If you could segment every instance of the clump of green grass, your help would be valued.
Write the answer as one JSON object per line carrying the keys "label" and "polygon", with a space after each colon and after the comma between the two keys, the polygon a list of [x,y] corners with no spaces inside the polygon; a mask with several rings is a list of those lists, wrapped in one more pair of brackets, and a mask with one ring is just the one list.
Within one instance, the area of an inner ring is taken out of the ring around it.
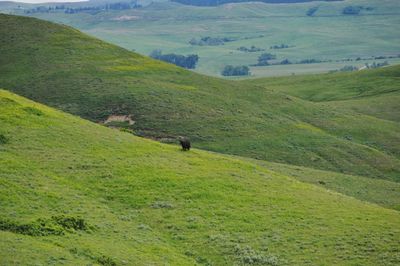
{"label": "clump of green grass", "polygon": [[24,224],[19,224],[16,222],[8,220],[0,220],[0,230],[12,232],[25,235],[36,236],[60,235],[64,235],[66,232],[83,231],[89,231],[94,228],[88,225],[83,218],[67,217],[63,216],[54,216],[49,219],[40,218],[33,222]]}
{"label": "clump of green grass", "polygon": [[48,220],[39,219],[34,222],[27,224],[19,224],[13,221],[5,220],[0,220],[0,230],[13,232],[14,233],[33,236],[37,236],[60,235],[64,235],[65,233],[62,227]]}
{"label": "clump of green grass", "polygon": [[95,228],[94,227],[88,224],[83,218],[79,217],[69,217],[62,215],[58,215],[60,216],[54,216],[50,219],[53,221],[57,224],[61,226],[63,228],[69,231],[90,231]]}

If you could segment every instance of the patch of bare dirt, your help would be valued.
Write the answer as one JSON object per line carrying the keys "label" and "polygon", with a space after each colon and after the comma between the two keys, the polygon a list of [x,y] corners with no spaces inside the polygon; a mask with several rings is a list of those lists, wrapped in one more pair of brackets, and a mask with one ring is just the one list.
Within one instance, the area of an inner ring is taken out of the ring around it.
{"label": "patch of bare dirt", "polygon": [[131,125],[135,124],[135,122],[132,115],[111,115],[102,123],[107,124],[108,124],[112,122],[128,122],[129,125]]}

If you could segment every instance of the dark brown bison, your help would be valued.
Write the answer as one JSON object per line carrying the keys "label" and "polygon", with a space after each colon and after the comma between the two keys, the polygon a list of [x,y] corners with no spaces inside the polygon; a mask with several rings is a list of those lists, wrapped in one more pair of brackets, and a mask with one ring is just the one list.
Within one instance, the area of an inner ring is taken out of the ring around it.
{"label": "dark brown bison", "polygon": [[186,151],[190,150],[191,146],[190,141],[188,138],[183,137],[179,137],[179,141],[182,147],[183,152],[184,151]]}

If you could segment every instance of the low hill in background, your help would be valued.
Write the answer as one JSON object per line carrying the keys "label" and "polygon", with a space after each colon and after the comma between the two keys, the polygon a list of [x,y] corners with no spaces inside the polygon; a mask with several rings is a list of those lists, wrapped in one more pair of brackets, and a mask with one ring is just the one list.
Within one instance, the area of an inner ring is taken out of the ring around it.
{"label": "low hill in background", "polygon": [[293,178],[270,170],[266,167],[242,158],[220,155],[195,149],[189,152],[181,152],[177,146],[162,144],[103,127],[33,102],[0,89],[0,162],[1,166],[0,192],[0,262],[5,265],[54,264],[144,265],[170,263],[177,265],[197,264],[202,265],[259,265],[329,264],[397,265],[399,261],[400,216],[398,212],[373,205],[311,185],[298,182]]}
{"label": "low hill in background", "polygon": [[[176,136],[183,135],[190,137],[195,147],[230,154],[376,178],[399,181],[400,166],[399,153],[400,126],[397,122],[347,108],[325,103],[317,103],[268,86],[268,82],[277,82],[282,89],[299,91],[302,83],[291,84],[291,79],[260,80],[258,84],[222,80],[204,76],[164,63],[147,58],[85,35],[72,28],[30,18],[5,15],[0,15],[0,54],[0,85],[24,96],[96,122],[103,122],[114,116],[129,116],[132,122],[115,121],[112,125],[132,130],[135,134],[174,143]],[[396,66],[376,71],[367,71],[362,73],[321,75],[316,78],[334,81],[329,91],[342,90],[356,77],[361,87],[373,87],[374,95],[359,104],[363,108],[386,92],[388,87],[398,87],[398,75],[400,67]],[[390,81],[386,87],[371,81],[368,75],[379,76],[382,81]],[[304,77],[304,84],[308,87],[307,80],[315,77]]]}

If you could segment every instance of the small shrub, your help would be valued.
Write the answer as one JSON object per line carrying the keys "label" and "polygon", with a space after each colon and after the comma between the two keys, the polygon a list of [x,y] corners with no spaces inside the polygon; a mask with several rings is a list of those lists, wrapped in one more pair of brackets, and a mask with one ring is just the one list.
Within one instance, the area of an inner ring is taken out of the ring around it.
{"label": "small shrub", "polygon": [[140,224],[138,227],[139,230],[151,230],[150,226],[144,224]]}
{"label": "small shrub", "polygon": [[115,261],[114,261],[109,257],[103,255],[97,258],[97,262],[102,265],[109,266],[115,266],[117,265]]}
{"label": "small shrub", "polygon": [[239,260],[242,265],[278,265],[278,260],[275,256],[267,255],[261,253],[254,250],[249,246],[245,246],[243,247],[239,245],[235,245],[237,246],[233,249],[236,257],[238,261]]}
{"label": "small shrub", "polygon": [[93,228],[92,227],[88,225],[86,221],[82,218],[71,217],[67,217],[63,215],[59,215],[61,216],[53,216],[52,219],[55,223],[59,225],[65,229],[69,230],[73,229],[74,230],[89,231]]}
{"label": "small shrub", "polygon": [[173,205],[171,203],[159,201],[154,202],[151,206],[153,208],[157,209],[161,208],[172,209],[173,207]]}
{"label": "small shrub", "polygon": [[5,135],[1,134],[0,135],[0,144],[6,144],[8,141],[8,139]]}

